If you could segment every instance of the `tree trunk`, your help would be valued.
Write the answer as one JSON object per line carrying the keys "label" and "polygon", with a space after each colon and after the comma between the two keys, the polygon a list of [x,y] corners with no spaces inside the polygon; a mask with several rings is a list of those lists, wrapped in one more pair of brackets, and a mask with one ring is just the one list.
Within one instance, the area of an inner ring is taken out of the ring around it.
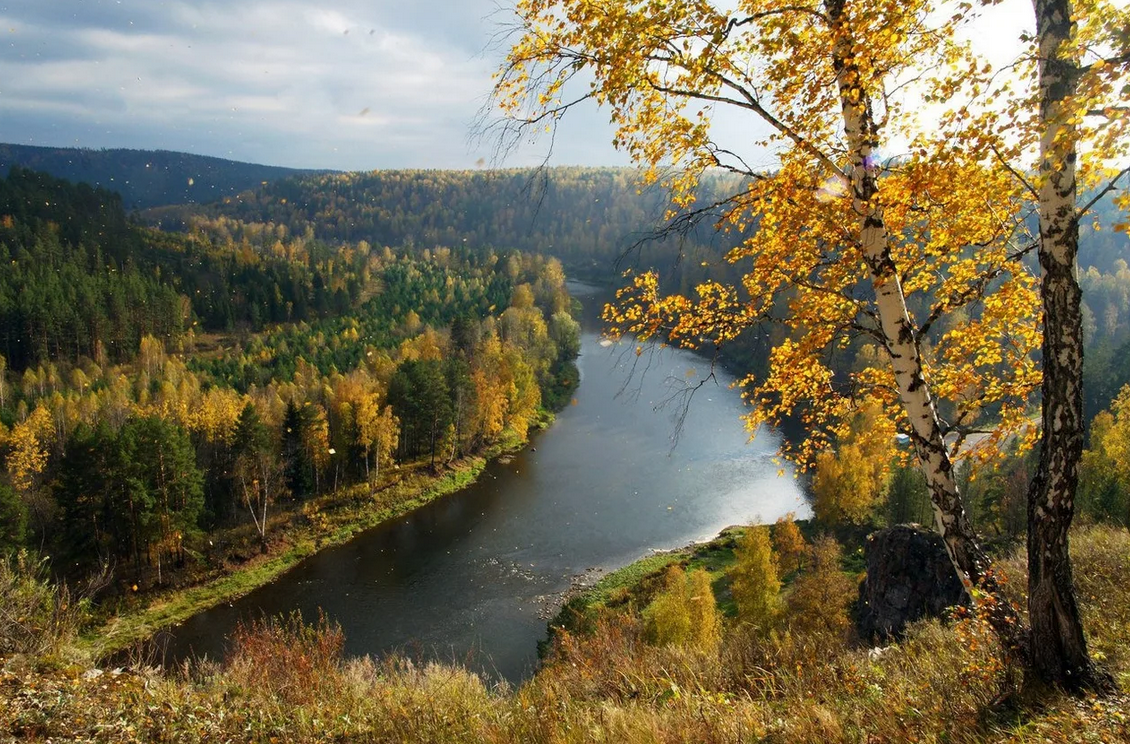
{"label": "tree trunk", "polygon": [[1070,113],[1078,72],[1076,62],[1062,57],[1061,46],[1071,37],[1070,0],[1034,0],[1039,47],[1039,77],[1041,125],[1039,181],[1041,292],[1043,304],[1043,334],[1042,431],[1039,464],[1028,494],[1028,594],[1033,672],[1047,682],[1078,689],[1113,683],[1097,672],[1090,660],[1075,597],[1068,548],[1068,535],[1073,516],[1084,436],[1082,373],[1083,351],[1081,292],[1076,276],[1079,224],[1076,201],[1076,127]]}
{"label": "tree trunk", "polygon": [[963,506],[928,382],[892,251],[881,206],[877,202],[877,131],[867,91],[862,85],[845,13],[845,0],[826,0],[826,7],[836,33],[833,61],[840,95],[847,149],[851,160],[850,185],[854,208],[861,219],[858,240],[872,279],[882,334],[895,376],[898,392],[912,429],[911,439],[930,490],[936,527],[944,542],[956,573],[966,589],[979,588],[992,598],[989,620],[1005,647],[1017,657],[1026,654],[1016,611],[1004,597],[995,578],[989,571],[991,562],[980,547]]}

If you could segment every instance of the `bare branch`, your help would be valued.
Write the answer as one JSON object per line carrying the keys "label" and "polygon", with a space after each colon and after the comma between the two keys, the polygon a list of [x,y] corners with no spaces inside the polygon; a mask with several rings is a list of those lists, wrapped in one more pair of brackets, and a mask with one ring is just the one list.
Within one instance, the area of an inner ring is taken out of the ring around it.
{"label": "bare branch", "polygon": [[1037,191],[1016,169],[1011,166],[996,146],[992,145],[992,151],[1001,164],[1020,184],[1024,186],[1034,199],[1039,200],[1039,195]]}
{"label": "bare branch", "polygon": [[1121,179],[1129,174],[1130,169],[1128,166],[1123,169],[1097,194],[1093,198],[1077,211],[1075,216],[1075,220],[1080,220],[1103,196],[1117,188],[1117,184]]}

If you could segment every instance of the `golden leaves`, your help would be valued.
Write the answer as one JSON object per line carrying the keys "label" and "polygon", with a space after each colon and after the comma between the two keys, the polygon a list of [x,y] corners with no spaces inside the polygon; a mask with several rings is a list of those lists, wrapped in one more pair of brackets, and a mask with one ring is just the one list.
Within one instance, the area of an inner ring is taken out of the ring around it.
{"label": "golden leaves", "polygon": [[35,478],[43,471],[48,459],[48,449],[54,430],[51,414],[45,406],[39,404],[25,420],[14,426],[8,436],[7,442],[9,449],[7,460],[7,468],[11,476],[12,484],[17,490],[26,492],[33,487]]}
{"label": "golden leaves", "polygon": [[[1014,90],[954,36],[972,8],[961,2],[950,16],[923,0],[883,0],[841,3],[835,11],[818,1],[740,0],[733,12],[705,2],[524,0],[517,7],[524,31],[502,69],[497,96],[507,115],[537,118],[554,113],[573,75],[586,73],[593,97],[610,111],[617,142],[643,169],[643,182],[661,184],[673,197],[668,219],[689,212],[705,169],[725,165],[728,144],[711,141],[712,111],[724,108],[747,114],[760,145],[777,147],[778,170],[752,176],[735,187],[717,225],[724,234],[741,236],[725,258],[738,270],[738,282],[705,282],[686,295],[667,294],[655,272],[636,275],[603,314],[610,333],[692,348],[726,344],[758,321],[775,320],[784,330],[771,351],[766,377],[741,380],[751,427],[800,417],[809,434],[792,455],[806,465],[844,434],[846,417],[872,399],[889,422],[903,422],[904,416],[881,327],[875,289],[885,280],[908,307],[932,397],[943,397],[959,423],[999,419],[1002,432],[1016,426],[1039,379],[1032,353],[1038,341],[1036,281],[1017,261],[1024,243],[1028,188],[1004,163],[1019,159],[1027,137],[1011,139],[1010,128],[1025,120],[1026,98],[1016,99],[1015,113],[1002,115],[984,97]],[[950,109],[930,126],[890,94],[926,74],[924,100]],[[832,358],[842,349],[861,354],[875,344],[878,351],[867,364],[837,375]],[[865,216],[879,222],[883,240],[863,251]],[[878,156],[895,141],[909,142],[908,155],[882,162]],[[1099,65],[1096,80],[1111,80],[1112,70]],[[1113,84],[1098,82],[1099,96]]]}

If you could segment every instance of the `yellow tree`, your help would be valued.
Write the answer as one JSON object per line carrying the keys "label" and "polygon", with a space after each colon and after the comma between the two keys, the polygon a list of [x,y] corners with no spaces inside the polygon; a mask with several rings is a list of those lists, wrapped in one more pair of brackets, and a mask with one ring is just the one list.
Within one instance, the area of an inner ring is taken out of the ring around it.
{"label": "yellow tree", "polygon": [[779,592],[781,588],[778,557],[771,545],[769,533],[765,526],[749,526],[737,542],[736,552],[736,563],[730,568],[728,573],[731,583],[731,589],[740,619],[762,630],[767,630],[772,626],[779,612]]}
{"label": "yellow tree", "polygon": [[666,570],[661,591],[643,612],[646,635],[651,642],[660,646],[684,644],[690,636],[692,625],[692,620],[689,610],[687,584],[685,573],[679,564],[670,564]]}
{"label": "yellow tree", "polygon": [[687,646],[700,651],[710,652],[717,648],[722,634],[722,622],[708,572],[701,568],[687,574],[679,564],[670,564],[665,572],[662,589],[642,613],[647,637],[655,644]]}
{"label": "yellow tree", "polygon": [[7,467],[14,487],[20,492],[26,494],[32,490],[39,475],[43,472],[48,460],[51,437],[54,431],[53,420],[50,412],[42,403],[23,421],[14,426],[7,439],[8,448]]}
{"label": "yellow tree", "polygon": [[[706,218],[736,236],[727,260],[745,269],[736,285],[704,282],[692,297],[664,294],[656,273],[639,274],[607,315],[614,331],[692,348],[719,347],[758,322],[781,320],[789,331],[771,353],[767,378],[742,380],[753,426],[797,415],[811,434],[794,455],[805,465],[834,439],[838,428],[868,392],[909,436],[930,489],[938,528],[961,580],[1001,597],[960,499],[953,468],[954,451],[972,425],[995,424],[987,449],[1021,423],[1027,398],[1040,377],[1029,353],[1038,343],[1034,280],[1017,259],[1031,248],[1012,241],[1020,222],[1021,186],[996,164],[990,145],[957,123],[950,131],[918,124],[916,100],[906,107],[910,86],[932,68],[945,71],[931,89],[938,98],[949,100],[966,76],[981,69],[954,40],[964,3],[951,15],[925,0],[741,0],[731,7],[700,0],[520,0],[518,37],[497,77],[496,95],[509,120],[505,134],[544,124],[550,129],[579,100],[592,99],[610,110],[617,144],[643,165],[645,183],[659,183],[673,194],[669,227],[679,230]],[[882,348],[881,365],[838,377],[828,363],[830,352],[860,340]],[[711,120],[720,109],[748,117],[750,140],[719,142]],[[734,190],[697,204],[699,177],[711,168],[736,174]],[[998,602],[994,617],[1001,636],[1018,649],[1017,618],[1007,602]],[[962,309],[973,320],[967,332],[942,340],[942,320]],[[753,145],[775,151],[778,170],[763,173],[747,164]],[[944,422],[937,403],[947,398],[956,415]]]}
{"label": "yellow tree", "polygon": [[841,522],[860,524],[865,522],[884,497],[888,486],[891,464],[897,455],[893,422],[884,416],[879,405],[871,401],[861,406],[841,428],[837,438],[837,450],[818,453],[813,483],[815,517],[821,522],[831,526]]}
{"label": "yellow tree", "polygon": [[690,620],[690,647],[710,653],[718,647],[722,633],[722,619],[713,590],[710,576],[705,569],[696,569],[688,577],[689,610]]}
{"label": "yellow tree", "polygon": [[[775,549],[785,564],[793,565],[796,570],[801,568],[802,562],[807,546],[795,520],[795,514],[791,512],[778,519],[773,527],[772,536]],[[789,570],[781,566],[785,574]]]}
{"label": "yellow tree", "polygon": [[1096,516],[1129,523],[1130,475],[1130,390],[1127,384],[1119,392],[1109,410],[1100,412],[1093,420],[1090,431],[1091,447],[1084,452],[1082,461],[1081,490],[1087,501],[1086,508]]}

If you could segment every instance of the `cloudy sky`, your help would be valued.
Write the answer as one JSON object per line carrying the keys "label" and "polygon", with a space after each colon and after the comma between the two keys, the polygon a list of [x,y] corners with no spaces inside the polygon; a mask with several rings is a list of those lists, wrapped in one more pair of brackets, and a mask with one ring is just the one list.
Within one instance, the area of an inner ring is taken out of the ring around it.
{"label": "cloudy sky", "polygon": [[[489,145],[469,141],[470,126],[490,93],[491,74],[505,51],[490,46],[491,37],[508,17],[503,0],[0,0],[0,141],[49,146],[118,147],[176,150],[276,165],[347,170],[406,167],[471,167],[494,156]],[[622,164],[626,159],[610,146],[612,132],[603,114],[592,110],[572,112],[555,142],[553,162],[567,164]],[[513,153],[504,165],[525,165],[540,160],[546,146]]]}

